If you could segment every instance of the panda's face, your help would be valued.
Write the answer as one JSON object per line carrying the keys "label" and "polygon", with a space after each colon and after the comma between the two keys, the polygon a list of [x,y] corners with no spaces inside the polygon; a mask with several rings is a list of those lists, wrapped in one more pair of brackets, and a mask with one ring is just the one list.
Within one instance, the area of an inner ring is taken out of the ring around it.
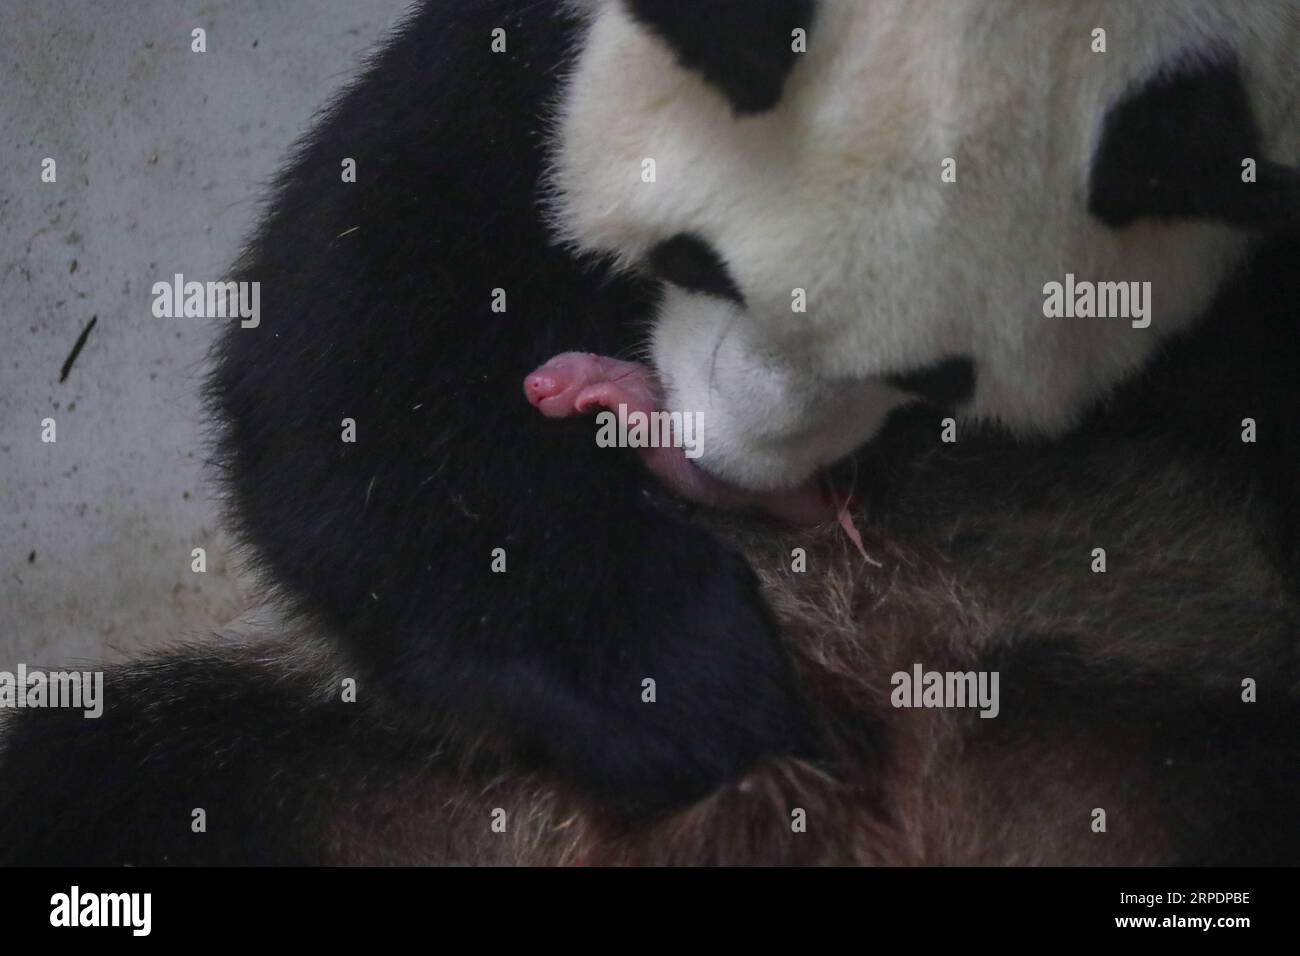
{"label": "panda's face", "polygon": [[[1074,4],[1029,0],[822,0],[808,24],[807,51],[790,57],[776,95],[750,100],[682,50],[663,21],[667,0],[600,0],[559,113],[551,183],[556,229],[576,247],[661,276],[667,288],[652,331],[652,355],[672,409],[700,414],[704,469],[753,489],[791,486],[870,439],[893,408],[920,395],[1021,432],[1059,432],[1149,356],[1157,342],[1201,314],[1248,242],[1247,232],[1222,220],[1249,221],[1204,200],[1241,187],[1243,160],[1295,149],[1298,121],[1283,104],[1294,77],[1281,76],[1300,31],[1290,0],[1159,0]],[[1050,283],[1135,283],[1126,315],[1051,317]],[[1208,110],[1226,113],[1198,130],[1165,129],[1182,110],[1197,118]],[[779,41],[797,44],[785,21]]]}

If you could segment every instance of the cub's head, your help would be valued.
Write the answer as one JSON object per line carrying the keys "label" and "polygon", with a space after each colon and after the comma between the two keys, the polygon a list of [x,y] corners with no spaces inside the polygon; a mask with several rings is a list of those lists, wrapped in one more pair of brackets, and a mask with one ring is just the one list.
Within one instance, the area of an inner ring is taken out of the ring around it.
{"label": "cub's head", "polygon": [[1256,231],[1300,219],[1297,172],[1269,158],[1300,156],[1299,12],[1293,0],[1101,0],[1083,5],[1034,0],[587,0],[591,22],[558,113],[550,184],[556,230],[576,248],[662,278],[666,290],[653,326],[652,356],[674,410],[700,413],[704,431],[702,467],[736,484],[759,488],[791,486],[870,439],[892,409],[919,397],[1025,433],[1062,431],[1107,390],[1140,367],[1159,341],[1201,315]]}

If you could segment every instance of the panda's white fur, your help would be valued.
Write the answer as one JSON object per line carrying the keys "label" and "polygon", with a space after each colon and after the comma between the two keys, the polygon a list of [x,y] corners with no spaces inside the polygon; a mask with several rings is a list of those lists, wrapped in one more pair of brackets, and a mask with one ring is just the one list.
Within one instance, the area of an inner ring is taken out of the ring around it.
{"label": "panda's white fur", "polygon": [[[1200,315],[1250,239],[1240,231],[1209,222],[1145,222],[1110,230],[1087,212],[1089,172],[1107,110],[1136,85],[1171,66],[1228,49],[1239,58],[1267,146],[1278,155],[1300,154],[1295,104],[1300,18],[1293,0],[831,0],[824,4],[776,109],[739,118],[719,91],[676,63],[672,53],[614,0],[592,3],[592,25],[557,116],[551,183],[555,229],[573,246],[637,268],[653,245],[685,232],[716,247],[744,298],[743,308],[714,297],[669,288],[652,331],[653,357],[673,409],[702,414],[704,468],[754,489],[790,486],[869,439],[901,395],[878,379],[960,355],[974,359],[978,384],[963,413],[1026,433],[1058,433],[1148,357],[1158,342]],[[1152,324],[1143,330],[1122,319],[1045,318],[1044,284],[1064,281],[1068,272],[1085,281],[1151,281]],[[945,159],[956,160],[956,183],[940,178]],[[795,289],[806,290],[806,313],[793,310]],[[1106,30],[1106,53],[1092,50],[1097,28]],[[655,181],[642,179],[646,159],[654,159]]]}

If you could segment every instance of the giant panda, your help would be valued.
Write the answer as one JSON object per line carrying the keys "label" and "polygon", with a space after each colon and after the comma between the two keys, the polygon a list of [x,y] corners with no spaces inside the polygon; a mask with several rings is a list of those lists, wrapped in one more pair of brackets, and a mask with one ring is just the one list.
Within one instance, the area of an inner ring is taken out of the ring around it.
{"label": "giant panda", "polygon": [[[1295,238],[1300,212],[1296,0],[1059,3],[1000,0],[590,0],[566,3],[427,0],[325,117],[287,165],[237,276],[262,283],[262,323],[223,335],[208,388],[230,514],[280,616],[271,633],[182,647],[110,671],[102,720],[28,710],[5,725],[0,860],[11,863],[420,862],[1295,863],[1300,699],[1296,614]],[[695,459],[600,447],[589,412],[639,397],[667,414],[698,415],[702,439]],[[1000,675],[999,714],[900,706],[892,685],[914,667]],[[1067,283],[1150,283],[1134,315],[1052,314]],[[205,807],[210,831],[191,831],[191,808]]]}

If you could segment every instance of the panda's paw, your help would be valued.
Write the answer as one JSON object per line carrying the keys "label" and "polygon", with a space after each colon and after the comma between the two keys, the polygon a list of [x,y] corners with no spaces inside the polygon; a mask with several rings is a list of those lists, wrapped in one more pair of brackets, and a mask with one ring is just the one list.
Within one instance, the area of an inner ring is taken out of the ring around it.
{"label": "panda's paw", "polygon": [[[632,804],[648,799],[650,810],[692,800],[741,780],[767,757],[795,757],[815,760],[819,752],[816,732],[793,673],[787,653],[757,596],[740,607],[718,597],[706,598],[684,610],[673,639],[666,641],[661,655],[652,665],[654,685],[639,682],[640,695],[632,718],[642,725],[639,745],[648,758],[642,768],[650,779],[642,797],[632,790]],[[647,703],[649,687],[654,687],[654,703]],[[660,753],[664,740],[671,748]]]}
{"label": "panda's paw", "polygon": [[698,529],[681,527],[678,533],[653,534],[645,542],[643,569],[615,603],[589,608],[582,653],[562,669],[526,675],[539,692],[526,702],[516,693],[511,699],[527,705],[515,721],[541,750],[545,762],[604,806],[630,817],[640,817],[686,804],[739,779],[764,758],[790,756],[813,759],[818,751],[815,732],[785,648],[760,596],[754,576],[743,560],[711,538],[697,539]]}

